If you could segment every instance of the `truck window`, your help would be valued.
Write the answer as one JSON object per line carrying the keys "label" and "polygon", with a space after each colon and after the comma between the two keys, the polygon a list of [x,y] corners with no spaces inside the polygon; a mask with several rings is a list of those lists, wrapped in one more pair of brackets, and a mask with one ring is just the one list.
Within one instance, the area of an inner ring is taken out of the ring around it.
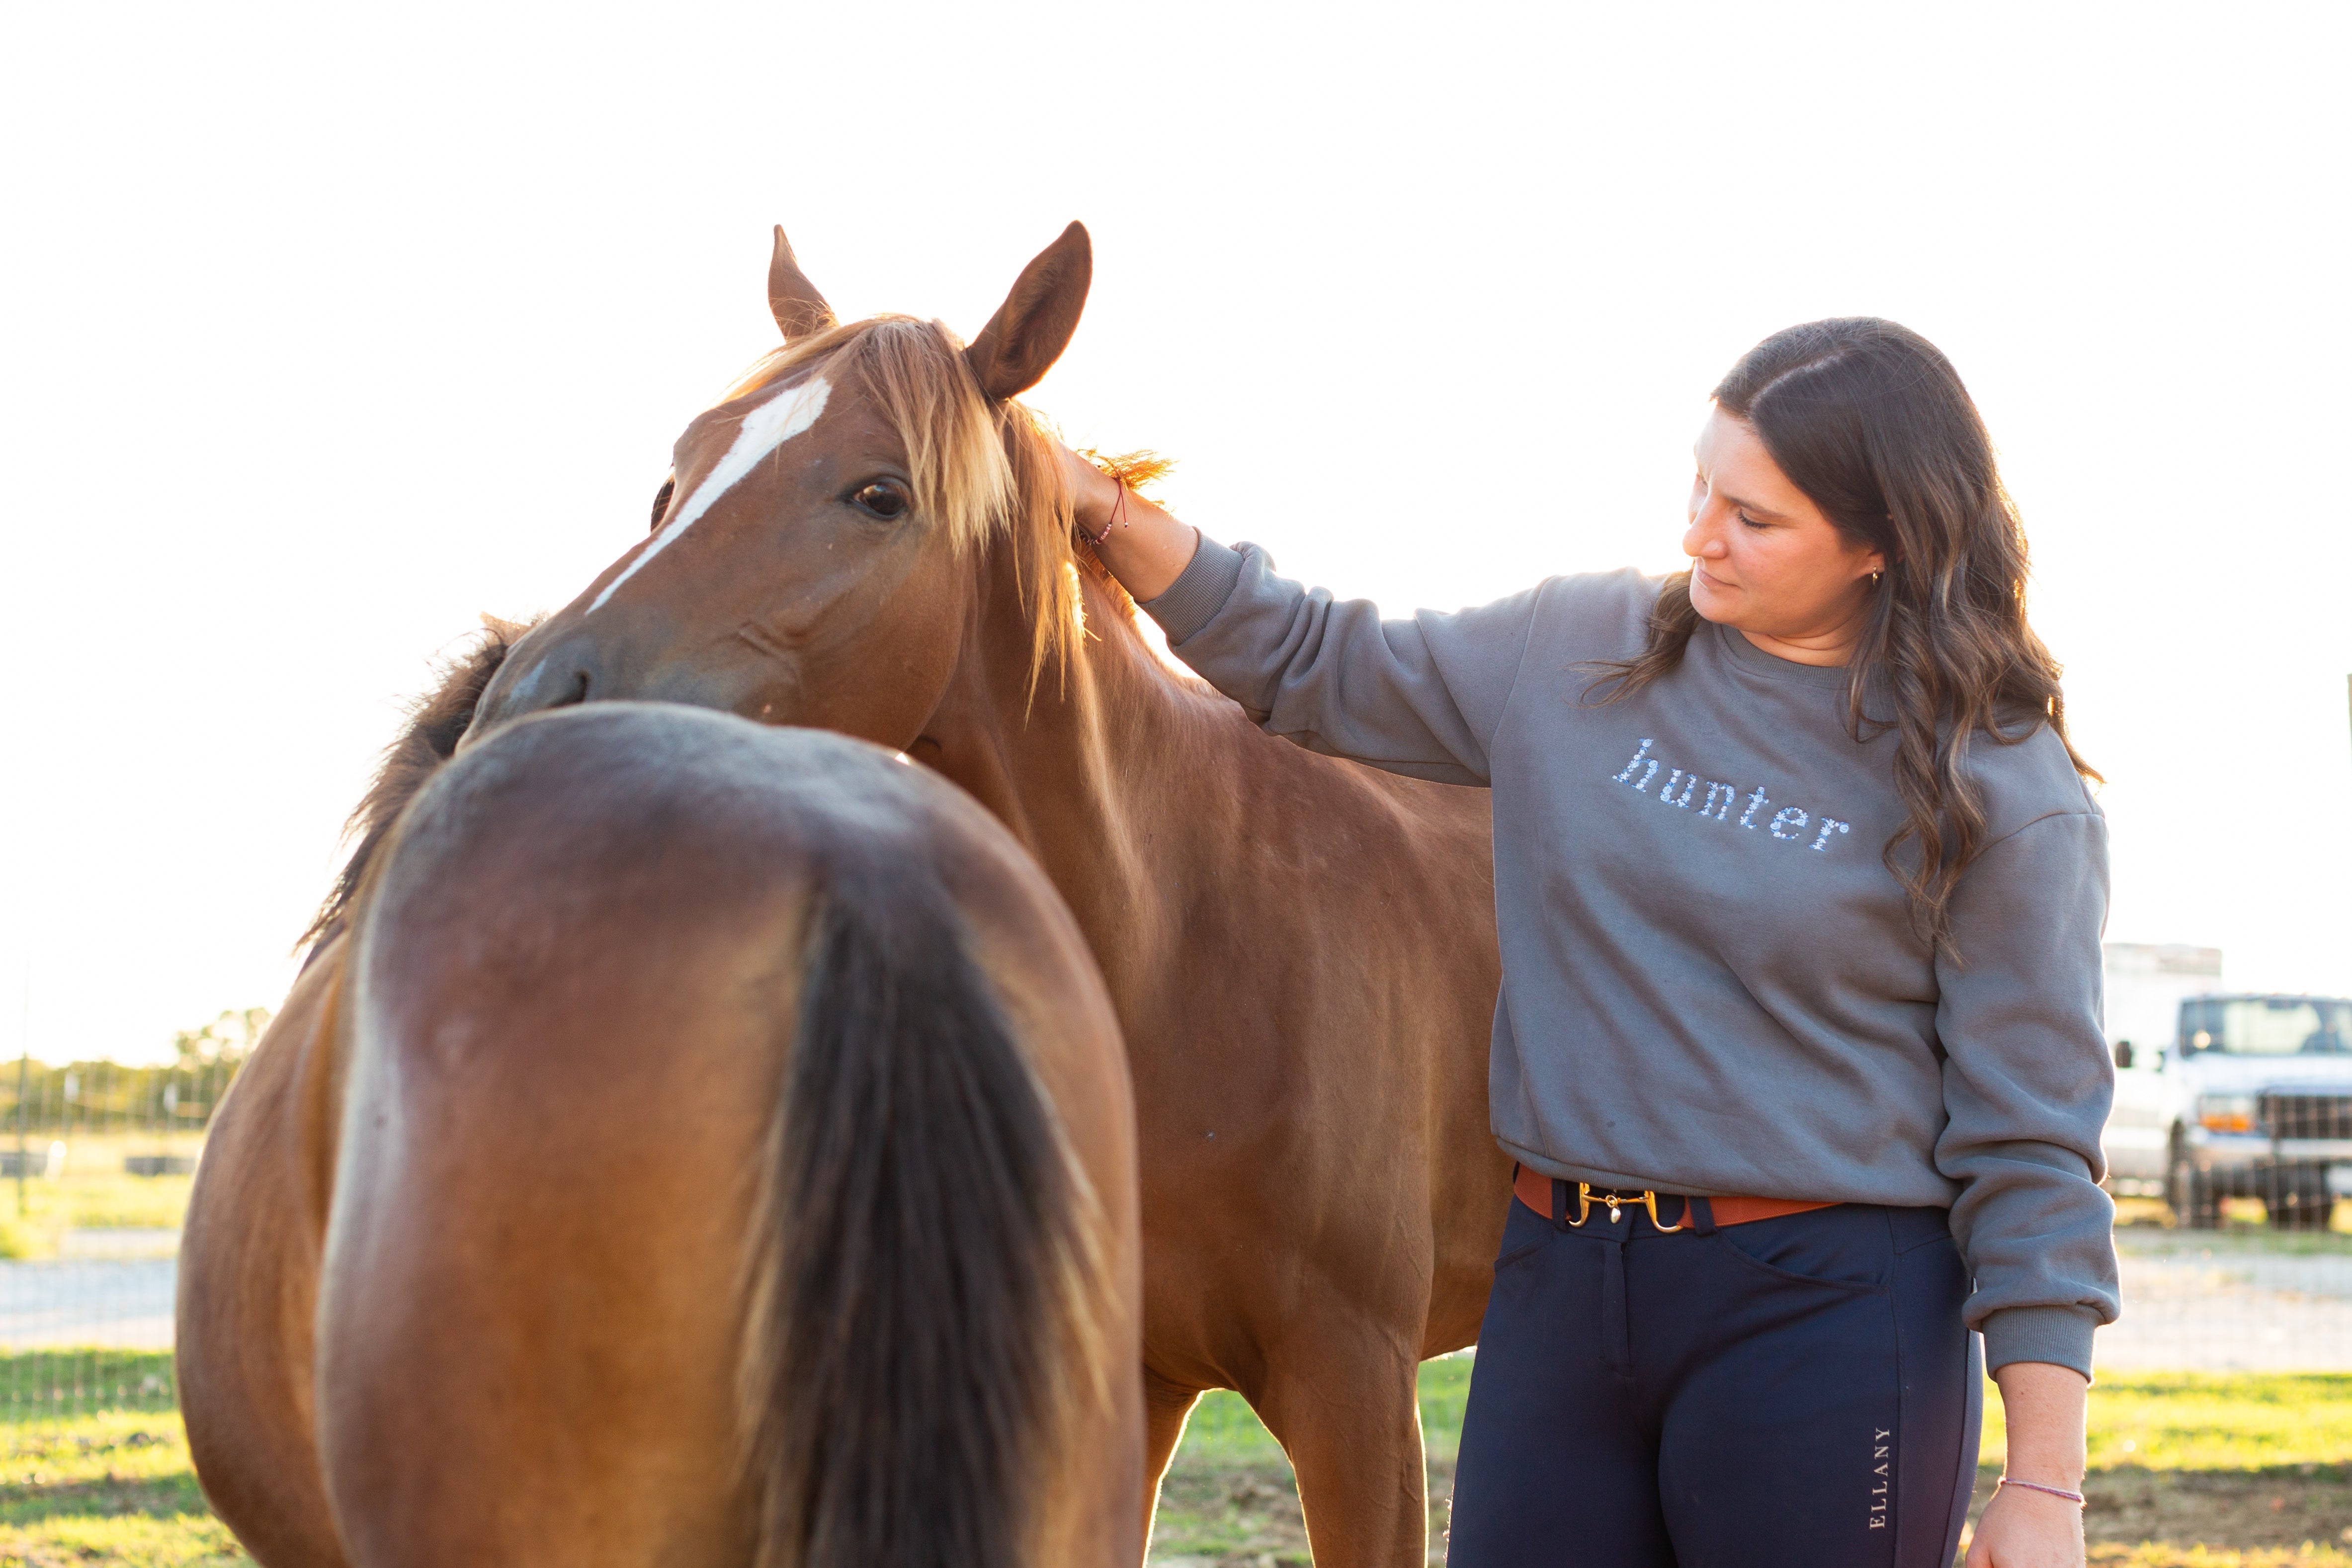
{"label": "truck window", "polygon": [[2244,1055],[2343,1054],[2352,1051],[2352,999],[2288,997],[2192,998],[2181,1007],[2181,1044],[2187,1051],[2212,1051]]}

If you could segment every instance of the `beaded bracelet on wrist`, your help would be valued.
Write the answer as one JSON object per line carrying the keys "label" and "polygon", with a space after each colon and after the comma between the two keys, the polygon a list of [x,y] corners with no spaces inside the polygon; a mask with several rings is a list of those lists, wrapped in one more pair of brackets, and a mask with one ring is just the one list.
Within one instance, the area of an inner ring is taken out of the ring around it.
{"label": "beaded bracelet on wrist", "polygon": [[1123,481],[1118,481],[1118,497],[1110,516],[1100,534],[1087,537],[1091,547],[1098,549],[1108,537],[1114,528],[1124,525],[1124,507],[1127,487]]}

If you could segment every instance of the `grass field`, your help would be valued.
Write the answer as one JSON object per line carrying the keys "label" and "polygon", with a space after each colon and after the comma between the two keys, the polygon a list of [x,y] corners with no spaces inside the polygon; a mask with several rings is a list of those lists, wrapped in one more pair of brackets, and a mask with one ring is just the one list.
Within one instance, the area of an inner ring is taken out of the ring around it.
{"label": "grass field", "polygon": [[[72,1140],[59,1177],[34,1175],[21,1184],[24,1209],[18,1209],[19,1185],[13,1177],[0,1178],[0,1259],[42,1258],[55,1255],[68,1230],[174,1229],[183,1223],[193,1182],[190,1175],[135,1176],[123,1173],[125,1155],[194,1155],[202,1141],[190,1134],[167,1136],[86,1136]],[[42,1152],[37,1140],[31,1151],[37,1161]]]}
{"label": "grass field", "polygon": [[[2092,1396],[2088,1531],[2092,1563],[2139,1568],[2352,1568],[2352,1375],[2210,1375],[2180,1374],[2104,1377]],[[1161,1568],[1282,1568],[1308,1562],[1295,1487],[1280,1449],[1237,1396],[1218,1392],[1201,1401],[1168,1480],[1150,1559]],[[1423,1368],[1422,1407],[1432,1474],[1432,1563],[1442,1562],[1442,1530],[1471,1361],[1454,1357]],[[1998,1396],[1989,1388],[1978,1506],[1988,1500],[2000,1469],[2002,1433]]]}
{"label": "grass field", "polygon": [[[171,1357],[157,1352],[61,1352],[0,1355],[0,1385],[22,1396],[0,1407],[0,1568],[202,1568],[250,1562],[205,1504],[191,1468],[183,1427],[171,1403]],[[90,1412],[91,1403],[117,1406]]]}
{"label": "grass field", "polygon": [[[2088,1527],[2094,1563],[2132,1568],[2352,1568],[2352,1375],[2140,1375],[2105,1377],[2093,1395]],[[0,1354],[0,1568],[199,1568],[249,1562],[206,1509],[190,1468],[167,1354],[83,1351]],[[1150,1559],[1164,1568],[1275,1568],[1308,1562],[1294,1482],[1281,1449],[1237,1396],[1219,1391],[1200,1401],[1168,1479]],[[29,1178],[20,1218],[15,1181],[0,1178],[0,1257],[51,1257],[73,1230],[176,1228],[183,1220],[191,1177],[125,1176],[125,1154],[194,1154],[195,1138],[76,1137],[59,1179]],[[2135,1242],[2194,1247],[2220,1254],[2352,1250],[2352,1202],[2338,1206],[2333,1234],[2282,1234],[2264,1228],[2259,1204],[2236,1205],[2222,1232],[2159,1232],[2167,1212],[2147,1200],[2124,1200],[2118,1217]],[[1422,1413],[1431,1458],[1433,1563],[1441,1562],[1447,1499],[1472,1362],[1465,1357],[1430,1363],[1421,1372]],[[1979,1507],[1998,1473],[2001,1437],[1999,1399],[1989,1392]]]}
{"label": "grass field", "polygon": [[[2106,1376],[2093,1394],[2088,1523],[2094,1563],[2132,1568],[2352,1568],[2352,1375],[2173,1375]],[[0,1356],[0,1385],[16,1394],[0,1411],[0,1568],[206,1568],[248,1561],[203,1504],[174,1411],[168,1354],[139,1352],[58,1352]],[[1201,1401],[1169,1479],[1151,1558],[1163,1568],[1274,1568],[1308,1562],[1294,1484],[1279,1448],[1236,1396],[1216,1392]],[[1433,1563],[1439,1562],[1454,1454],[1472,1363],[1454,1357],[1423,1368],[1422,1409],[1432,1459]],[[1979,1503],[1998,1474],[2001,1437],[1999,1401],[1990,1392]]]}

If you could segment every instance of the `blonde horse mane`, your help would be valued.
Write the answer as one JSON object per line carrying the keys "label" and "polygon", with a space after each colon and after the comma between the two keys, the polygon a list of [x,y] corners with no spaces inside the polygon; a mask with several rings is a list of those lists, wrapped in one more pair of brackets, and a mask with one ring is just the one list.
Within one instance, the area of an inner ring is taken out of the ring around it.
{"label": "blonde horse mane", "polygon": [[[817,332],[783,345],[759,361],[726,391],[722,402],[749,394],[802,368],[824,364],[837,387],[853,382],[869,394],[905,445],[919,517],[944,529],[959,554],[1009,538],[1018,594],[1033,618],[1032,694],[1049,663],[1055,664],[1058,683],[1085,629],[1078,572],[1090,570],[1110,587],[1124,610],[1133,606],[1087,550],[1082,556],[1072,534],[1072,499],[1049,435],[1034,413],[1014,400],[992,405],[966,362],[963,341],[941,322],[884,314]],[[1167,465],[1145,454],[1103,461],[1107,470],[1153,477]]]}

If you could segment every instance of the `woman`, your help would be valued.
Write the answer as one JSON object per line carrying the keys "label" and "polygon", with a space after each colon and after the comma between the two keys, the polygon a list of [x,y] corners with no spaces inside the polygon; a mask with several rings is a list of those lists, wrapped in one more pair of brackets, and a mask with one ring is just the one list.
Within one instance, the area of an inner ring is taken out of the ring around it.
{"label": "woman", "polygon": [[2057,668],[2024,618],[2025,544],[1979,416],[1947,360],[1916,334],[1881,319],[1838,319],[1790,329],[1759,343],[1720,384],[1698,441],[1683,573],[1660,583],[1628,572],[1559,578],[1485,608],[1395,621],[1276,577],[1263,550],[1216,544],[1073,458],[1078,525],[1187,662],[1277,736],[1407,775],[1492,787],[1504,984],[1494,1027],[1490,1089],[1494,1133],[1520,1167],[1470,1395],[1454,1497],[1450,1560],[1460,1568],[1576,1564],[1948,1564],[1975,1475],[1979,1376],[1966,1330],[1977,1329],[2008,1416],[2008,1471],[1973,1540],[1970,1568],[2047,1568],[2083,1562],[2079,1499],[2093,1331],[2117,1312],[2111,1205],[2096,1185],[2112,1080],[2099,1022],[2105,826],[2066,736]]}

